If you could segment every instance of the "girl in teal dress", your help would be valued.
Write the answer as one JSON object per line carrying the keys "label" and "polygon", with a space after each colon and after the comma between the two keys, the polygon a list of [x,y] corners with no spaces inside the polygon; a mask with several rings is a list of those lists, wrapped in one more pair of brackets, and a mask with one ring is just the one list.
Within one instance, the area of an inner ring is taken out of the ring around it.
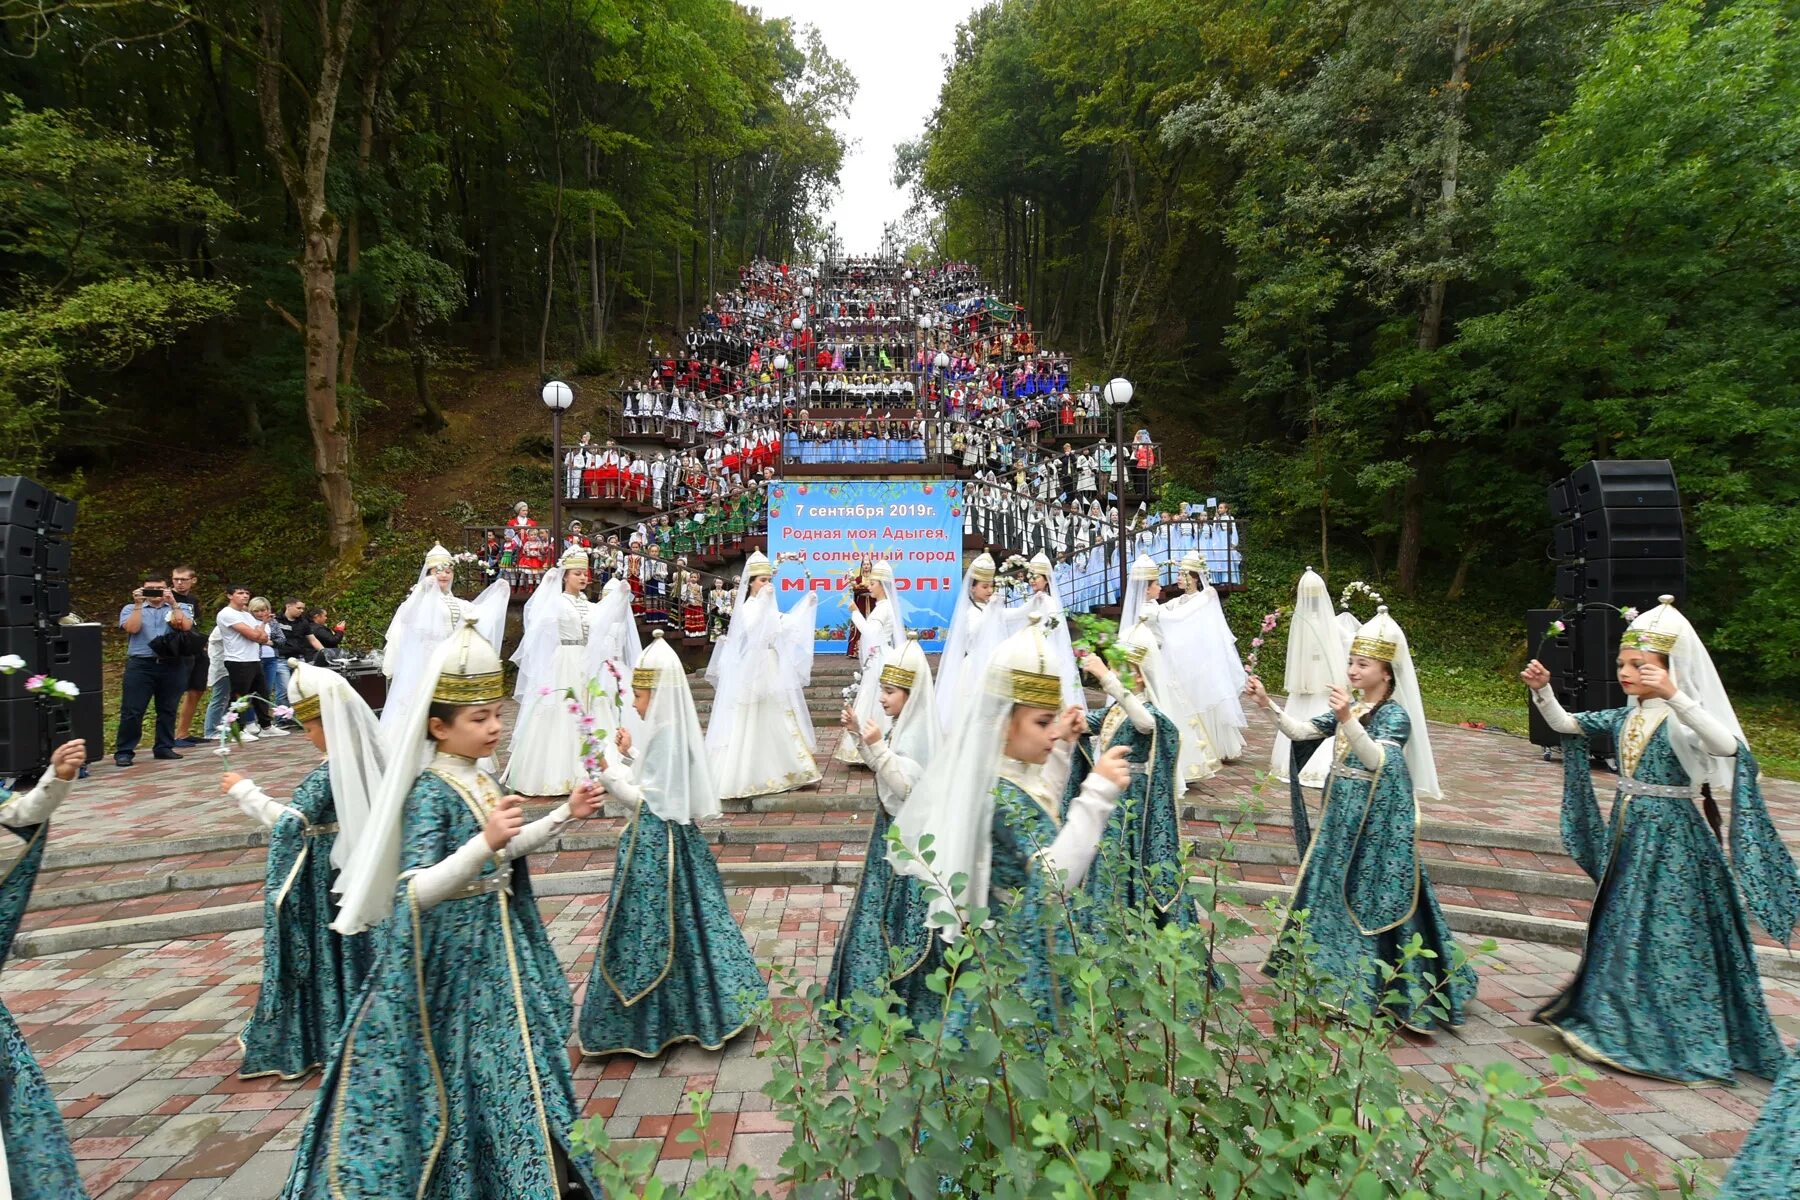
{"label": "girl in teal dress", "polygon": [[[1088,873],[1084,887],[1097,899],[1150,910],[1160,925],[1194,926],[1199,919],[1194,897],[1187,893],[1183,876],[1178,797],[1185,788],[1179,769],[1181,737],[1172,719],[1153,703],[1130,691],[1099,654],[1085,654],[1080,667],[1101,685],[1113,704],[1087,716],[1084,734],[1076,743],[1063,802],[1066,809],[1080,792],[1098,753],[1113,747],[1125,748],[1131,779],[1105,830],[1099,860]],[[1118,642],[1128,661],[1138,672],[1159,648],[1155,638],[1142,623]]]}
{"label": "girl in teal dress", "polygon": [[[1785,943],[1800,912],[1800,874],[1764,808],[1756,766],[1706,648],[1668,596],[1660,604],[1635,618],[1620,647],[1616,674],[1629,702],[1621,709],[1567,714],[1548,687],[1548,672],[1534,660],[1522,674],[1547,722],[1564,736],[1563,840],[1570,854],[1598,884],[1582,959],[1574,981],[1536,1014],[1583,1057],[1634,1073],[1677,1081],[1734,1083],[1738,1069],[1774,1079],[1786,1058],[1762,994],[1748,916]],[[1609,822],[1602,822],[1590,772],[1587,738],[1607,733],[1618,748],[1620,774]],[[1729,828],[1720,820],[1713,793],[1730,794]]]}
{"label": "girl in teal dress", "polygon": [[[1059,906],[1082,882],[1095,857],[1106,823],[1129,777],[1123,746],[1103,752],[1063,817],[1060,788],[1045,778],[1045,767],[1065,726],[1062,678],[1035,614],[1027,626],[1001,643],[976,684],[982,691],[969,699],[949,746],[930,763],[895,822],[904,850],[890,853],[894,869],[923,883],[933,926],[947,942],[958,939],[972,909],[984,909],[1000,929],[1000,941],[1017,947],[1025,962],[1024,994],[1045,1024],[1055,1023],[1068,996],[1052,960],[1074,949],[1074,927]],[[969,1005],[953,1004],[945,1016],[947,1033],[963,1037],[972,1021],[983,1019]],[[953,896],[952,880],[967,881]]]}
{"label": "girl in teal dress", "polygon": [[[1296,838],[1303,856],[1290,912],[1305,913],[1305,932],[1315,947],[1311,962],[1340,989],[1330,1001],[1348,1012],[1362,1007],[1385,1011],[1405,1027],[1420,1032],[1462,1023],[1464,1007],[1476,992],[1475,972],[1468,963],[1456,964],[1454,938],[1438,904],[1419,853],[1416,797],[1437,794],[1436,774],[1410,653],[1403,631],[1382,606],[1353,641],[1346,674],[1361,701],[1335,685],[1329,692],[1330,712],[1305,723],[1286,714],[1271,700],[1259,679],[1250,678],[1245,690],[1257,703],[1272,710],[1294,747],[1294,763],[1305,765],[1324,737],[1337,739],[1317,832],[1310,830],[1296,766],[1292,781]],[[1273,975],[1289,967],[1288,951],[1279,944],[1266,969]],[[1430,956],[1418,955],[1403,964],[1403,951],[1416,934]],[[1389,982],[1384,967],[1398,971]]]}
{"label": "girl in teal dress", "polygon": [[[14,1200],[86,1200],[87,1196],[54,1095],[10,1011],[0,1003],[0,1168]],[[22,852],[0,879],[0,966],[9,952],[23,917],[42,861],[49,833],[49,819],[64,799],[86,758],[84,743],[76,739],[60,746],[51,754],[49,774],[30,791],[19,795],[0,786],[0,824],[24,843]]]}
{"label": "girl in teal dress", "polygon": [[[569,989],[537,910],[525,857],[574,819],[593,815],[598,791],[585,781],[551,814],[527,826],[519,797],[505,796],[477,761],[492,755],[503,731],[499,710],[505,691],[499,656],[469,624],[438,648],[425,671],[429,699],[404,728],[346,872],[335,929],[347,936],[373,928],[375,960],[325,1072],[283,1195],[290,1200],[555,1200],[601,1196],[588,1162],[570,1147],[576,1111],[567,1045],[572,1013]],[[428,735],[436,754],[420,774],[411,743]]]}
{"label": "girl in teal dress", "polygon": [[264,794],[249,778],[227,771],[220,788],[271,832],[264,891],[264,944],[262,984],[251,1020],[238,1037],[244,1056],[239,1078],[273,1075],[293,1081],[322,1065],[336,1044],[344,1019],[362,985],[371,954],[368,935],[344,937],[329,929],[338,909],[331,886],[364,824],[382,769],[377,718],[344,679],[335,672],[290,659],[294,716],[316,749],[331,756],[303,779],[285,805]]}
{"label": "girl in teal dress", "polygon": [[659,630],[632,673],[636,721],[618,734],[619,758],[638,750],[635,764],[610,759],[599,771],[603,789],[635,810],[618,850],[604,933],[590,973],[580,1015],[578,1044],[584,1055],[632,1054],[651,1059],[676,1042],[693,1041],[714,1050],[744,1030],[767,995],[767,985],[730,910],[715,860],[695,820],[719,816],[721,809],[685,670]]}
{"label": "girl in teal dress", "polygon": [[[841,929],[823,998],[848,1011],[853,995],[894,991],[916,1029],[940,1015],[941,999],[925,985],[942,960],[942,941],[932,935],[926,922],[926,903],[918,879],[897,874],[887,860],[889,821],[900,812],[920,775],[938,752],[939,724],[930,665],[914,634],[880,672],[879,704],[892,723],[891,736],[885,738],[873,720],[857,726],[854,710],[846,705],[843,718],[845,730],[856,737],[863,761],[875,773],[878,801],[859,885],[848,916]],[[900,951],[897,969],[892,956],[895,950]]]}

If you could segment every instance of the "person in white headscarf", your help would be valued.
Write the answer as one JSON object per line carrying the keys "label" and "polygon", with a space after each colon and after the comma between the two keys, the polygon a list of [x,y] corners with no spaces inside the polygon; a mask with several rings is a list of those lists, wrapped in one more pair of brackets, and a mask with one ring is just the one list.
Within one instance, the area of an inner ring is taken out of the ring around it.
{"label": "person in white headscarf", "polygon": [[835,756],[839,762],[861,763],[860,725],[872,721],[885,730],[888,719],[879,705],[879,671],[886,661],[906,643],[907,626],[903,603],[899,597],[893,564],[886,560],[878,560],[870,566],[868,584],[877,601],[866,616],[853,605],[849,609],[851,619],[860,635],[858,650],[860,673],[853,705],[858,717],[857,730],[845,732],[839,741]]}
{"label": "person in white headscarf", "polygon": [[635,617],[631,609],[632,594],[626,580],[615,578],[604,586],[601,599],[591,608],[585,672],[591,683],[587,712],[597,729],[610,733],[620,728],[629,710],[629,676],[643,649]]}
{"label": "person in white headscarf", "polygon": [[518,666],[514,695],[521,704],[503,782],[521,794],[535,796],[567,795],[584,776],[584,729],[594,728],[590,707],[590,631],[593,606],[583,595],[591,572],[585,550],[576,548],[566,551],[555,566],[546,571],[524,610],[522,639],[511,660]]}
{"label": "person in white headscarf", "polygon": [[[1333,616],[1331,597],[1323,579],[1308,566],[1298,582],[1293,610],[1289,620],[1285,670],[1283,683],[1286,696],[1285,712],[1305,722],[1328,711],[1328,694],[1331,688],[1348,689],[1345,671],[1349,644],[1342,634],[1339,622]],[[1271,757],[1271,774],[1285,784],[1291,775],[1292,742],[1278,729]],[[1321,787],[1330,767],[1329,756],[1323,745],[1302,768],[1301,781],[1305,787]]]}
{"label": "person in white headscarf", "polygon": [[1140,552],[1132,562],[1128,574],[1126,590],[1121,610],[1119,629],[1123,634],[1133,630],[1144,617],[1158,608],[1162,597],[1161,568],[1149,555]]}
{"label": "person in white headscarf", "polygon": [[984,550],[967,567],[953,610],[950,627],[940,654],[936,690],[940,698],[937,709],[941,733],[951,731],[963,701],[977,690],[988,658],[1007,635],[1007,627],[999,611],[1005,606],[994,601],[996,564],[990,553]]}
{"label": "person in white headscarf", "polygon": [[598,776],[605,792],[629,806],[633,814],[621,839],[602,941],[593,960],[576,1036],[583,1055],[630,1054],[651,1059],[676,1042],[691,1041],[715,1050],[743,1030],[768,992],[751,950],[729,909],[717,866],[704,835],[693,822],[720,816],[720,799],[684,667],[658,630],[632,672],[632,708]]}
{"label": "person in white headscarf", "polygon": [[[1346,665],[1347,680],[1361,697],[1336,686],[1328,692],[1329,712],[1306,722],[1284,713],[1254,676],[1245,691],[1276,716],[1279,726],[1307,757],[1320,739],[1334,740],[1334,755],[1317,832],[1310,829],[1297,780],[1293,784],[1296,841],[1303,858],[1289,913],[1305,913],[1304,932],[1314,945],[1310,965],[1332,984],[1324,999],[1343,1011],[1384,1010],[1406,1028],[1423,1032],[1460,1023],[1476,988],[1475,972],[1467,962],[1457,962],[1457,945],[1436,899],[1418,849],[1418,798],[1437,795],[1436,773],[1414,667],[1405,635],[1384,606],[1358,633]],[[1289,969],[1294,948],[1291,938],[1299,917],[1290,916],[1266,970],[1275,973]],[[1431,954],[1407,958],[1404,951],[1416,936]]]}
{"label": "person in white headscarf", "polygon": [[[425,671],[425,698],[395,742],[369,815],[343,874],[339,912],[332,928],[347,936],[374,929],[375,950],[367,980],[330,1059],[299,1141],[284,1196],[314,1200],[336,1195],[391,1196],[397,1179],[422,1195],[561,1196],[576,1182],[601,1195],[590,1161],[572,1140],[578,1114],[566,1043],[573,1016],[570,991],[533,897],[527,856],[553,839],[570,821],[594,815],[600,792],[587,780],[547,815],[527,825],[520,796],[505,795],[478,763],[492,754],[505,730],[500,714],[505,691],[501,660],[470,621],[437,648]],[[428,742],[435,750],[428,769],[419,772],[413,743]]]}
{"label": "person in white headscarf", "polygon": [[503,636],[512,589],[502,573],[471,602],[454,596],[454,557],[440,544],[434,544],[426,555],[418,580],[389,623],[382,655],[382,670],[387,679],[386,699],[381,711],[381,730],[391,752],[396,731],[409,726],[415,709],[426,702],[425,669],[435,650],[472,615],[485,641],[498,648]]}
{"label": "person in white headscarf", "polygon": [[1220,757],[1211,742],[1199,708],[1193,700],[1180,672],[1161,645],[1159,606],[1153,602],[1140,606],[1140,619],[1130,628],[1121,625],[1121,642],[1137,644],[1127,648],[1127,654],[1135,654],[1134,669],[1142,678],[1146,694],[1156,709],[1168,717],[1180,735],[1177,756],[1177,793],[1218,774],[1221,768]]}
{"label": "person in white headscarf", "polygon": [[[932,928],[948,943],[961,937],[971,909],[985,909],[1026,958],[1025,994],[1045,1023],[1053,1021],[1067,988],[1053,967],[1053,957],[1073,948],[1067,922],[1045,923],[1039,914],[1077,890],[1094,860],[1106,823],[1129,777],[1122,746],[1102,753],[1064,815],[1061,797],[1045,777],[1045,767],[1068,723],[1063,684],[1038,618],[1006,640],[989,661],[976,692],[951,737],[926,768],[895,821],[903,849],[889,852],[895,871],[919,880],[925,888]],[[952,1005],[945,1017],[949,1032],[959,1036],[977,1016],[965,1005]]]}
{"label": "person in white headscarf", "polygon": [[[1565,848],[1598,885],[1580,966],[1571,984],[1535,1015],[1557,1030],[1577,1054],[1613,1067],[1658,1078],[1732,1085],[1739,1070],[1774,1079],[1782,1070],[1786,1055],[1764,999],[1748,917],[1785,944],[1800,916],[1800,875],[1763,802],[1755,760],[1704,641],[1668,595],[1657,606],[1635,617],[1617,650],[1616,677],[1628,700],[1623,708],[1569,714],[1551,691],[1548,672],[1534,659],[1522,675],[1548,725],[1565,735],[1562,828]],[[1610,822],[1602,822],[1589,765],[1588,739],[1602,735],[1617,748],[1619,769]],[[1732,802],[1728,829],[1716,803],[1721,793]]]}
{"label": "person in white headscarf", "polygon": [[237,1037],[244,1055],[239,1078],[276,1075],[285,1080],[297,1079],[322,1065],[335,1044],[368,969],[371,951],[366,934],[345,938],[329,928],[337,912],[332,886],[364,829],[383,770],[379,725],[373,713],[342,675],[292,659],[289,695],[304,735],[327,759],[301,780],[285,802],[272,799],[248,777],[227,771],[220,788],[270,832],[264,892],[264,939],[261,988],[250,1021]]}
{"label": "person in white headscarf", "polygon": [[811,591],[786,614],[777,607],[773,583],[775,566],[760,552],[752,552],[734,600],[730,628],[715,646],[705,677],[716,689],[706,738],[722,800],[774,794],[817,783],[821,776],[814,754],[815,738],[805,691],[811,676],[817,594]]}
{"label": "person in white headscarf", "polygon": [[1188,693],[1198,707],[1212,746],[1224,762],[1231,762],[1242,756],[1247,721],[1240,698],[1247,677],[1236,648],[1236,640],[1225,619],[1217,591],[1211,584],[1199,552],[1189,551],[1178,564],[1182,593],[1161,603],[1158,630],[1166,654],[1187,683]]}
{"label": "person in white headscarf", "polygon": [[[863,720],[847,705],[841,718],[847,734],[855,733],[863,762],[875,772],[878,802],[857,892],[839,935],[824,998],[846,1009],[856,993],[875,994],[892,987],[916,1029],[940,1013],[941,1001],[925,984],[941,960],[941,941],[930,934],[923,893],[916,878],[895,875],[887,859],[889,821],[901,811],[923,771],[938,753],[940,734],[934,684],[927,659],[915,635],[880,669],[878,703],[891,724],[887,732],[874,720]],[[902,947],[905,961],[897,973],[890,968],[890,948]]]}
{"label": "person in white headscarf", "polygon": [[1041,550],[1026,563],[1027,595],[1021,603],[1003,609],[1009,632],[1018,630],[1031,616],[1039,618],[1043,637],[1051,653],[1054,672],[1062,682],[1065,705],[1083,704],[1083,695],[1069,630],[1067,609],[1055,579],[1055,567]]}

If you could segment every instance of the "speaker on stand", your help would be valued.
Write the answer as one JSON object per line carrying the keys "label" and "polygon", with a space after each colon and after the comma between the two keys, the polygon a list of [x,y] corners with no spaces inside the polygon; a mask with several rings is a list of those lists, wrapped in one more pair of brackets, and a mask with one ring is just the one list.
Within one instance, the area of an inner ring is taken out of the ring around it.
{"label": "speaker on stand", "polygon": [[[1686,582],[1685,537],[1677,480],[1668,460],[1594,460],[1547,488],[1547,504],[1555,521],[1552,536],[1557,609],[1527,611],[1529,642],[1552,674],[1551,686],[1567,711],[1617,708],[1626,702],[1615,673],[1616,651],[1626,626],[1619,609],[1647,610],[1665,593],[1684,599]],[[1561,738],[1540,719],[1534,705],[1530,714],[1531,739],[1550,759]],[[1552,621],[1563,621],[1564,632],[1545,642]],[[1592,746],[1596,760],[1612,755],[1597,744]]]}
{"label": "speaker on stand", "polygon": [[[74,531],[75,503],[22,476],[0,477],[0,653],[22,658],[27,668],[10,676],[0,676],[0,777],[9,778],[43,767],[52,748],[78,736],[86,742],[90,761],[103,752],[103,731],[100,626],[62,623],[70,613],[68,536]],[[54,702],[25,692],[25,679],[42,673],[77,685],[81,693],[73,703]]]}

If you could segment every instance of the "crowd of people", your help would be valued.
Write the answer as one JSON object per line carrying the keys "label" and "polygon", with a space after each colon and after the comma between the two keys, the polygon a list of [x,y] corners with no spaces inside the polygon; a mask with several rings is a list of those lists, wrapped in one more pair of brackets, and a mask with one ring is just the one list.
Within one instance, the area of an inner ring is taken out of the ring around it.
{"label": "crowd of people", "polygon": [[[149,571],[119,613],[117,624],[128,640],[113,758],[117,767],[130,767],[139,751],[145,717],[153,712],[152,754],[156,759],[180,759],[179,750],[218,740],[226,714],[241,701],[250,706],[236,736],[248,742],[264,736],[286,736],[297,728],[291,718],[277,714],[289,707],[287,691],[290,659],[324,664],[342,641],[344,622],[331,623],[326,609],[298,597],[287,597],[279,608],[244,584],[231,584],[216,612],[196,591],[197,571],[184,563],[167,572]],[[192,734],[193,720],[205,702],[201,734]]]}

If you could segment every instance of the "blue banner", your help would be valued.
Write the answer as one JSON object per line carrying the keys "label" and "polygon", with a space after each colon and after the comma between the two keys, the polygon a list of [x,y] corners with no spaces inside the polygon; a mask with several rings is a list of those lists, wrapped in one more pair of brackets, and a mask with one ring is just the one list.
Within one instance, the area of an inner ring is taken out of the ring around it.
{"label": "blue banner", "polygon": [[786,556],[776,578],[778,604],[787,611],[811,589],[819,593],[815,650],[840,653],[848,648],[855,574],[878,558],[892,563],[909,630],[918,633],[926,651],[939,651],[947,634],[962,574],[963,485],[957,480],[905,480],[901,481],[815,482],[777,481],[768,484],[768,556]]}

